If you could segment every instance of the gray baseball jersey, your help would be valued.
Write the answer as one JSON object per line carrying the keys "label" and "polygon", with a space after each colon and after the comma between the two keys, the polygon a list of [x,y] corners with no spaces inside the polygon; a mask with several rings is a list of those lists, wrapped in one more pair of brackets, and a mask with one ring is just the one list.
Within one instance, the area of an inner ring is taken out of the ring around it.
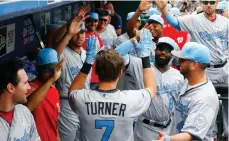
{"label": "gray baseball jersey", "polygon": [[98,33],[100,36],[103,42],[104,48],[105,49],[113,49],[115,48],[115,44],[117,37],[117,35],[114,29],[112,28],[106,27],[106,30],[104,32],[100,33]]}
{"label": "gray baseball jersey", "polygon": [[[71,109],[69,105],[68,98],[68,91],[71,84],[75,77],[78,73],[83,65],[84,62],[86,57],[86,51],[81,48],[81,54],[79,54],[74,51],[70,48],[66,47],[60,58],[61,59],[66,56],[66,62],[60,77],[56,83],[56,86],[59,91],[61,100],[61,109],[58,123],[60,139],[62,140],[71,141],[75,141],[79,140],[79,129],[80,127],[79,122],[79,118]],[[90,88],[90,83],[91,73],[90,73],[85,84],[85,88],[88,89]]]}
{"label": "gray baseball jersey", "polygon": [[179,22],[180,29],[183,31],[189,32],[191,36],[191,41],[197,42],[202,44],[208,47],[210,51],[211,57],[211,64],[221,64],[226,60],[226,56],[225,54],[228,50],[228,41],[229,21],[227,18],[217,14],[216,16],[216,20],[213,22],[209,20],[205,17],[203,13],[196,15],[181,16],[177,18]]}
{"label": "gray baseball jersey", "polygon": [[228,85],[228,65],[229,59],[228,61],[223,67],[219,68],[207,68],[205,71],[206,74],[210,79],[212,83],[227,83]]}
{"label": "gray baseball jersey", "polygon": [[[62,70],[61,76],[60,77],[56,83],[56,86],[59,91],[60,95],[60,98],[68,98],[68,91],[71,84],[75,77],[78,73],[82,67],[84,62],[86,58],[86,52],[82,47],[81,50],[81,54],[79,54],[74,51],[69,47],[66,47],[60,57],[60,60],[65,57],[66,57],[66,61],[65,65]],[[91,76],[89,73],[87,80],[85,84],[85,88],[88,89],[90,88],[90,80]]]}
{"label": "gray baseball jersey", "polygon": [[1,141],[22,141],[20,140],[27,141],[40,141],[40,138],[37,131],[34,119],[31,113],[28,108],[23,105],[19,104],[14,107],[14,110],[12,122],[11,126],[6,120],[1,117],[0,118],[0,135]]}
{"label": "gray baseball jersey", "polygon": [[208,80],[199,84],[192,86],[189,85],[187,80],[185,80],[184,84],[176,101],[176,126],[174,127],[177,131],[177,133],[181,132],[185,132],[190,134],[197,138],[197,139],[205,141],[213,141],[212,132],[213,134],[214,125],[216,121],[217,113],[218,115],[219,103],[218,96],[213,85],[210,80]]}
{"label": "gray baseball jersey", "polygon": [[130,39],[129,38],[129,37],[127,33],[125,33],[123,34],[118,37],[117,38],[115,42],[116,46],[116,47],[120,45],[122,43]]}
{"label": "gray baseball jersey", "polygon": [[137,90],[121,91],[117,89],[113,90],[106,91],[96,90],[89,90],[83,89],[81,90],[77,90],[73,91],[70,95],[69,102],[74,112],[78,113],[80,120],[80,125],[82,141],[100,141],[98,140],[107,141],[133,141],[133,126],[134,118],[140,115],[148,109],[150,105],[151,99],[151,94],[145,89]]}
{"label": "gray baseball jersey", "polygon": [[[135,140],[140,141],[145,141],[155,139],[157,139],[158,135],[158,132],[161,131],[167,134],[174,134],[174,130],[172,130],[172,127],[174,123],[174,119],[175,105],[174,99],[178,96],[179,91],[182,86],[184,82],[184,78],[183,77],[178,70],[175,69],[171,67],[166,72],[162,73],[153,65],[152,64],[152,68],[154,71],[154,75],[156,79],[157,89],[157,94],[156,96],[151,102],[150,108],[138,118],[137,123],[135,129]],[[166,125],[171,119],[171,123],[166,128],[158,127],[153,126],[153,123],[161,124],[162,125]],[[143,123],[144,118],[150,121],[150,123],[148,124]]]}
{"label": "gray baseball jersey", "polygon": [[128,68],[124,68],[124,73],[121,79],[122,82],[123,80],[123,90],[136,90],[143,89],[144,87],[143,78],[142,61],[140,58],[135,57],[131,55],[129,55],[129,63]]}

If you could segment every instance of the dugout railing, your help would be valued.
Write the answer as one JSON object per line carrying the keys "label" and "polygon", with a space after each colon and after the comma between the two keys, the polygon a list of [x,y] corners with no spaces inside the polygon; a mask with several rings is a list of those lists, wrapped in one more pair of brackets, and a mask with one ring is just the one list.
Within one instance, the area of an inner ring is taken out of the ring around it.
{"label": "dugout railing", "polygon": [[217,118],[217,130],[218,128],[217,135],[217,141],[228,141],[228,84],[214,84],[216,90],[219,97],[219,101],[220,105],[219,106],[219,110]]}

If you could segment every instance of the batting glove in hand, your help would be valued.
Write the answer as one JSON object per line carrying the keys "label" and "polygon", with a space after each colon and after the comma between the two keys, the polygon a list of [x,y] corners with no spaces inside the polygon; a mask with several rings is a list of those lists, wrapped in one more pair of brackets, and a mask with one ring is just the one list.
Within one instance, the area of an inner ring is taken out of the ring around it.
{"label": "batting glove in hand", "polygon": [[97,38],[93,35],[94,36],[89,36],[86,40],[86,59],[85,61],[89,64],[93,64],[96,54],[97,40]]}
{"label": "batting glove in hand", "polygon": [[142,57],[141,58],[150,56],[150,52],[152,47],[153,47],[152,35],[148,29],[143,29],[143,32],[141,31],[142,32],[140,36],[139,46],[135,46],[136,48],[137,53],[138,57]]}

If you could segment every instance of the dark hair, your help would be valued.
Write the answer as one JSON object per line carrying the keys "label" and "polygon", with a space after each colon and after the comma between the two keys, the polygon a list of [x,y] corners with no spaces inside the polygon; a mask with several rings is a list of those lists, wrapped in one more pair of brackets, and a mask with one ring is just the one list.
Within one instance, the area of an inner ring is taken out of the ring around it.
{"label": "dark hair", "polygon": [[98,52],[96,57],[95,64],[95,71],[98,76],[99,80],[102,82],[111,82],[116,81],[120,72],[124,67],[124,61],[122,57],[119,53],[112,49],[108,49],[110,50],[103,50]]}
{"label": "dark hair", "polygon": [[105,16],[109,16],[110,15],[108,11],[104,9],[103,9],[98,12],[99,16],[100,17]]}
{"label": "dark hair", "polygon": [[205,70],[209,65],[210,64],[199,63],[199,67],[203,70]]}
{"label": "dark hair", "polygon": [[0,71],[0,93],[1,95],[6,87],[7,87],[8,83],[11,83],[16,86],[20,81],[18,77],[18,74],[17,74],[20,69],[23,69],[23,62],[21,60],[17,59],[18,60],[14,60],[0,63],[1,68]]}

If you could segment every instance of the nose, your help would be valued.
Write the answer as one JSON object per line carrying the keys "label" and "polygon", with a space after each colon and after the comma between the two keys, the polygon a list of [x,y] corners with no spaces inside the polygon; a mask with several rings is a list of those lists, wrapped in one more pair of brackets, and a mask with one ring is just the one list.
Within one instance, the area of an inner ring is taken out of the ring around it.
{"label": "nose", "polygon": [[27,83],[27,88],[28,90],[31,89],[31,85],[30,87],[29,83]]}
{"label": "nose", "polygon": [[164,48],[161,52],[162,54],[166,54],[165,50]]}

